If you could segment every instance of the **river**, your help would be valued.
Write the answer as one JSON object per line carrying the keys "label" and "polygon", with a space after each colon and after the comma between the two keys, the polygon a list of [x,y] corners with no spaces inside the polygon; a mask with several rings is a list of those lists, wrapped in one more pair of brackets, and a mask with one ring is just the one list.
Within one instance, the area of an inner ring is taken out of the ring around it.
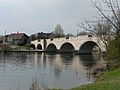
{"label": "river", "polygon": [[83,84],[90,83],[94,81],[94,79],[90,73],[91,69],[95,66],[98,61],[102,59],[101,55],[99,54],[88,55],[84,55],[66,54],[62,54],[44,53],[38,53],[33,52],[29,53],[21,52],[13,52],[9,53],[0,53],[0,90],[29,90],[30,88],[33,84],[33,82],[37,83],[40,88],[60,88],[67,89],[78,86]]}

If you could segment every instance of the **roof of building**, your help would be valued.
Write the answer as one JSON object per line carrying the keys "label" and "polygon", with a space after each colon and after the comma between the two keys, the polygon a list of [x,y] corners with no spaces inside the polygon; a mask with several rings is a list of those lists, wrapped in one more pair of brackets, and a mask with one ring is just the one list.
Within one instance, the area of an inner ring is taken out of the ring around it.
{"label": "roof of building", "polygon": [[18,39],[18,40],[23,38],[24,36],[29,37],[24,33],[13,33],[6,36],[14,39]]}

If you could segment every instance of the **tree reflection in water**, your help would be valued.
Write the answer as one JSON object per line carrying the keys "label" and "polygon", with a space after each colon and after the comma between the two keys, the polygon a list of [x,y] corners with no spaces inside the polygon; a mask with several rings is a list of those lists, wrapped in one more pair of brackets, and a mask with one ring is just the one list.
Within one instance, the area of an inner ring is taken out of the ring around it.
{"label": "tree reflection in water", "polygon": [[11,68],[21,67],[24,66],[25,62],[26,63],[27,58],[26,53],[20,52],[13,53],[15,52],[12,53],[8,52],[4,53],[0,53],[0,64],[1,62],[3,69],[4,67],[4,72],[5,70],[7,65],[5,64],[9,63],[13,66]]}
{"label": "tree reflection in water", "polygon": [[29,90],[47,90],[48,88],[47,83],[45,83],[45,78],[43,73],[41,74],[40,75],[39,79],[36,75],[32,80],[32,82]]}
{"label": "tree reflection in water", "polygon": [[[61,54],[51,53],[37,53],[39,52],[31,53],[24,53],[21,52],[17,53],[8,53],[4,54],[0,53],[0,85],[2,86],[1,83],[3,83],[3,85],[6,85],[12,89],[10,90],[16,90],[12,87],[17,86],[17,81],[21,82],[20,83],[21,90],[25,90],[32,89],[34,90],[35,87],[37,87],[37,89],[46,88],[61,88],[66,89],[83,84],[92,82],[92,76],[90,75],[90,71],[95,65],[98,60],[100,60],[99,55],[92,56],[88,55],[76,55],[72,53],[65,53]],[[8,90],[3,87],[0,87],[0,90]],[[37,77],[32,80],[33,77],[37,76],[35,77]],[[8,82],[9,83],[4,83],[4,82]],[[12,82],[14,83],[11,83]],[[33,83],[30,83],[31,82]]]}
{"label": "tree reflection in water", "polygon": [[76,56],[72,53],[64,53],[59,55],[62,57],[60,57],[63,63],[66,67],[72,64],[73,62],[73,58]]}
{"label": "tree reflection in water", "polygon": [[96,55],[96,53],[91,54],[93,55],[80,55],[79,57],[81,62],[86,70],[87,70],[86,77],[88,77],[89,81],[91,78],[91,73],[92,69],[101,58],[101,55],[99,54]]}

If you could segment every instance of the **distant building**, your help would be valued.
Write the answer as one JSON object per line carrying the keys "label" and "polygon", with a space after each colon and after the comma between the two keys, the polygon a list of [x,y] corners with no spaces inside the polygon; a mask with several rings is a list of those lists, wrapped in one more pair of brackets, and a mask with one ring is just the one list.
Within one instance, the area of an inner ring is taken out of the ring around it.
{"label": "distant building", "polygon": [[18,33],[13,33],[5,36],[6,40],[6,43],[12,45],[26,45],[28,43],[29,39],[28,35],[24,34],[26,33],[22,33],[16,32]]}
{"label": "distant building", "polygon": [[51,34],[52,33],[45,33],[41,32],[39,33],[33,34],[30,36],[31,40],[40,39],[46,39],[50,38]]}
{"label": "distant building", "polygon": [[52,34],[48,33],[44,33],[43,32],[35,34],[37,38],[38,37],[39,39],[50,38],[48,37]]}

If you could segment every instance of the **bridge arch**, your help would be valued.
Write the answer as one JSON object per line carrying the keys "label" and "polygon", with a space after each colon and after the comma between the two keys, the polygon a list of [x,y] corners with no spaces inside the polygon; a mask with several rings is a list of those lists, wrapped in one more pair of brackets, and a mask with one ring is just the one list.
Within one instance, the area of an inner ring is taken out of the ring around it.
{"label": "bridge arch", "polygon": [[101,50],[100,46],[95,42],[93,41],[87,41],[82,44],[81,45],[79,49],[79,53],[82,54],[92,54],[93,50],[96,46],[99,47],[100,52]]}
{"label": "bridge arch", "polygon": [[50,52],[48,51],[52,52],[56,52],[57,50],[57,46],[56,48],[55,44],[51,43],[47,46],[46,51]]}
{"label": "bridge arch", "polygon": [[[37,45],[40,44],[41,44],[43,52],[44,51],[56,51],[58,50],[62,52],[73,52],[75,51],[79,53],[80,50],[80,53],[89,53],[93,52],[90,50],[94,49],[92,48],[97,45],[100,49],[103,53],[104,52],[106,51],[106,47],[102,40],[99,38],[95,36],[89,37],[87,36],[89,35],[82,35],[84,36],[79,36],[69,37],[69,39],[63,38],[54,38],[53,40],[49,39],[46,39],[46,43],[44,39],[43,39],[39,41],[40,40],[30,41],[32,42],[30,43],[35,45],[35,48],[37,48]],[[69,47],[69,51],[68,49]],[[88,48],[88,52],[87,50]]]}
{"label": "bridge arch", "polygon": [[33,50],[35,49],[35,45],[34,44],[30,44],[30,49],[34,49]]}
{"label": "bridge arch", "polygon": [[75,52],[75,48],[74,48],[73,44],[72,44],[68,42],[67,42],[63,44],[62,45],[60,48],[60,52]]}
{"label": "bridge arch", "polygon": [[39,44],[37,45],[37,49],[42,50],[42,46],[43,45]]}

